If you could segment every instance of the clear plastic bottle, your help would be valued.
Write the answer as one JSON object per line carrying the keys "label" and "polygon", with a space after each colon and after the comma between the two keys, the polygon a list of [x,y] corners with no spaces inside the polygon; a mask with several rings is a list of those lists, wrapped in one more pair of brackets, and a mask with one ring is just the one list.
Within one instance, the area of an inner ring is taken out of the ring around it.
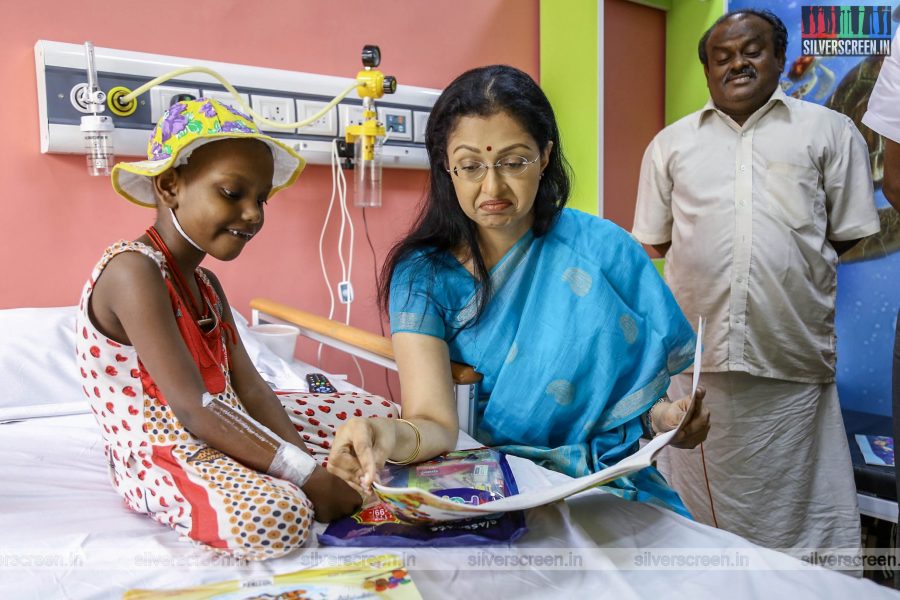
{"label": "clear plastic bottle", "polygon": [[86,115],[81,118],[81,124],[80,128],[84,137],[88,175],[94,176],[108,176],[114,163],[114,148],[112,138],[114,127],[111,117],[99,115]]}
{"label": "clear plastic bottle", "polygon": [[366,147],[367,137],[363,136],[356,140],[354,154],[355,158],[354,165],[355,172],[354,205],[358,207],[381,207],[382,162],[383,152],[381,139],[375,136],[370,138],[372,146],[367,153]]}

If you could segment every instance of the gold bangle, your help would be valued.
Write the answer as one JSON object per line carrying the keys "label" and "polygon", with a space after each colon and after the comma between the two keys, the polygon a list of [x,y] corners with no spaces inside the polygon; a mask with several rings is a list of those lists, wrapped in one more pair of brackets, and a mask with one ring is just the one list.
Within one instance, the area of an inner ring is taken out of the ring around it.
{"label": "gold bangle", "polygon": [[410,421],[401,418],[397,418],[396,421],[408,424],[413,430],[415,434],[415,447],[411,454],[406,459],[398,461],[387,459],[385,462],[396,465],[407,465],[415,461],[419,454],[421,447],[421,433],[418,427]]}

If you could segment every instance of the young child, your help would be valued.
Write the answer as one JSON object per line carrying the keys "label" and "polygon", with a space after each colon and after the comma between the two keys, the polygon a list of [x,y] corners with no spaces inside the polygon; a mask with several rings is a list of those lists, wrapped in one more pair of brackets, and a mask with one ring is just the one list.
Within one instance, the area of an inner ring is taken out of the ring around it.
{"label": "young child", "polygon": [[272,194],[294,183],[305,163],[293,150],[270,136],[262,135],[249,117],[213,99],[174,103],[156,126],[149,142],[147,161],[117,164],[112,175],[113,188],[128,200],[157,210],[155,223],[138,240],[117,242],[106,250],[83,290],[78,318],[76,350],[86,393],[104,436],[112,483],[129,507],[175,529],[190,539],[241,558],[256,559],[279,556],[305,543],[313,517],[323,522],[351,513],[360,505],[361,494],[313,460],[304,438],[320,460],[326,458],[336,425],[348,416],[396,416],[396,407],[385,401],[355,396],[275,395],[254,368],[236,332],[227,300],[215,275],[198,266],[207,254],[221,260],[234,260],[263,226],[265,205]]}

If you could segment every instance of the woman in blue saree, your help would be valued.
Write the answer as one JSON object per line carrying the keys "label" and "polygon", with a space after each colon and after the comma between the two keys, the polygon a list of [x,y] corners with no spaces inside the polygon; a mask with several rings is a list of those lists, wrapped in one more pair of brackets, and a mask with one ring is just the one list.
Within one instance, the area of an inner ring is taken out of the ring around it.
{"label": "woman in blue saree", "polygon": [[[686,397],[671,403],[665,394],[671,376],[691,365],[695,335],[641,247],[613,223],[564,207],[571,187],[552,109],[541,89],[527,74],[506,65],[469,70],[449,85],[435,104],[427,125],[426,143],[431,165],[429,194],[410,233],[393,248],[385,263],[380,291],[381,304],[390,314],[393,346],[400,376],[404,419],[354,419],[338,430],[328,468],[365,492],[385,460],[402,463],[425,460],[455,447],[458,427],[450,374],[450,360],[472,365],[481,375],[477,440],[575,477],[602,469],[635,452],[640,436],[673,429],[689,405]],[[649,468],[612,483],[607,489],[623,497],[654,503],[687,514],[683,504],[655,469]],[[691,448],[706,438],[710,416],[698,401],[673,444]]]}

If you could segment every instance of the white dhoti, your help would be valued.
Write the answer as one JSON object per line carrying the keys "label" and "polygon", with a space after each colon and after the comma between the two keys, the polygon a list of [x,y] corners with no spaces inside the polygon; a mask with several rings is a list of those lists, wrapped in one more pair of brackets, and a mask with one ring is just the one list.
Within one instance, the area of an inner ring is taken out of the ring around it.
{"label": "white dhoti", "polygon": [[[709,482],[708,490],[700,446],[691,450],[666,448],[657,465],[698,522],[714,525],[713,510],[719,528],[735,533],[763,546],[776,549],[832,549],[859,550],[861,545],[860,521],[852,466],[835,384],[810,384],[756,377],[743,373],[703,373],[702,384],[706,389],[705,405],[710,409],[711,430],[702,448]],[[690,393],[691,375],[680,375],[673,378],[669,391],[669,398],[678,398]]]}

